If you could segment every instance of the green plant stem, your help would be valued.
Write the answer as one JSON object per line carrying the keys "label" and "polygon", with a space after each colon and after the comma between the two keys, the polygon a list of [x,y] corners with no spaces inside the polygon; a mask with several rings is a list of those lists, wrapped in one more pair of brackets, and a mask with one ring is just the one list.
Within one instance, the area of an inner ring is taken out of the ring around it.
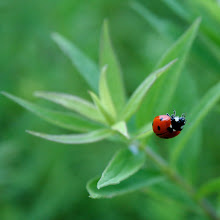
{"label": "green plant stem", "polygon": [[204,200],[205,199],[201,200],[196,199],[196,194],[195,189],[180,176],[176,171],[172,169],[164,159],[153,151],[150,147],[148,147],[144,148],[144,149],[148,157],[150,157],[152,161],[154,161],[158,166],[163,173],[165,175],[172,181],[180,186],[189,196],[194,202],[198,204],[198,205],[209,218],[213,220],[220,220],[220,218],[216,215],[215,211],[208,201]]}

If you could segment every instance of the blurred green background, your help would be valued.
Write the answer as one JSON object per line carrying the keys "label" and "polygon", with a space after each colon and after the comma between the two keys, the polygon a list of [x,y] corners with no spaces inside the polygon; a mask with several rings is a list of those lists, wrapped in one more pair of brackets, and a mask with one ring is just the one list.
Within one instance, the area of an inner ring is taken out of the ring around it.
{"label": "blurred green background", "polygon": [[[219,81],[220,61],[220,5],[217,1],[211,0],[179,1],[175,0],[107,1],[96,0],[88,1],[65,0],[61,1],[55,0],[13,0],[2,0],[0,4],[0,89],[41,104],[48,105],[43,101],[35,100],[32,95],[35,90],[56,91],[70,93],[89,99],[88,86],[76,70],[51,39],[51,32],[58,32],[72,41],[97,63],[101,27],[104,19],[108,17],[114,48],[120,60],[128,96],[154,67],[162,55],[199,15],[203,18],[199,33],[188,58],[178,87],[185,88],[186,93],[181,96],[177,91],[174,105],[170,109],[176,108],[179,113],[185,111],[186,115],[198,100],[214,85]],[[200,219],[192,214],[188,216],[187,212],[171,200],[163,200],[138,192],[108,200],[93,200],[89,198],[85,186],[89,179],[101,173],[119,145],[106,141],[88,145],[70,146],[48,142],[27,134],[24,130],[49,131],[48,133],[62,133],[67,132],[54,127],[39,119],[12,102],[1,96],[0,103],[0,219],[7,220],[27,219],[32,220],[87,219],[101,220],[146,219],[152,220],[163,219]],[[219,103],[205,119],[200,127],[197,135],[201,146],[198,162],[199,171],[195,174],[199,177],[198,183],[219,176],[220,164],[219,138],[220,110]],[[142,17],[137,11],[140,6],[138,2],[148,11],[142,11]],[[220,200],[214,203],[220,213]],[[58,106],[51,105],[54,109]]]}

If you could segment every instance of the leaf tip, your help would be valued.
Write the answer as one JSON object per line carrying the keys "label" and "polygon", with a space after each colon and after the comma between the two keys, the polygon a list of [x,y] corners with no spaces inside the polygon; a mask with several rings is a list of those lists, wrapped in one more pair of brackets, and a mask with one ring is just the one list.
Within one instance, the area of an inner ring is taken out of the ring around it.
{"label": "leaf tip", "polygon": [[202,16],[199,16],[195,21],[196,24],[199,25],[200,25],[200,24],[202,21]]}
{"label": "leaf tip", "polygon": [[0,91],[0,94],[4,96],[7,96],[8,94],[8,93],[4,91]]}
{"label": "leaf tip", "polygon": [[55,32],[53,32],[51,33],[51,37],[54,41],[58,41],[56,40],[60,37],[59,33]]}

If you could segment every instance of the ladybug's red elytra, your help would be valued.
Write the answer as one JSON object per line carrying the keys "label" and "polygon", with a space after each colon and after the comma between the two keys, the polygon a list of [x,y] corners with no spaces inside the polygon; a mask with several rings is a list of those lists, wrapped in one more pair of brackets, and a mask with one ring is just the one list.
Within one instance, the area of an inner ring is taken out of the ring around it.
{"label": "ladybug's red elytra", "polygon": [[180,116],[182,117],[176,116],[176,112],[174,109],[174,114],[171,115],[171,117],[168,113],[165,115],[160,115],[155,117],[153,121],[152,126],[154,132],[158,137],[167,139],[172,138],[176,136],[180,133],[184,126],[186,122],[184,113]]}

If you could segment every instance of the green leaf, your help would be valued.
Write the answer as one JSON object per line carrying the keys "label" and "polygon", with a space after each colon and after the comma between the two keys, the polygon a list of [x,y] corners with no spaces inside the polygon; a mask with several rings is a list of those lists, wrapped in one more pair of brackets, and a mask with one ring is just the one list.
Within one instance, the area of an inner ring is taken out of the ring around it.
{"label": "green leaf", "polygon": [[86,81],[91,88],[96,92],[98,92],[98,91],[99,71],[97,65],[92,61],[81,51],[72,43],[59,34],[57,33],[53,33],[52,35],[52,39],[57,43],[60,48],[70,59],[81,75]]}
{"label": "green leaf", "polygon": [[147,21],[156,32],[164,37],[164,35],[166,35],[169,29],[169,25],[165,19],[161,19],[150,10],[148,9],[138,2],[132,1],[131,3],[131,7],[141,16]]}
{"label": "green leaf", "polygon": [[208,195],[215,193],[216,193],[220,194],[220,177],[217,178],[209,181],[208,182],[201,186],[197,192],[196,198],[200,199],[207,196]]}
{"label": "green leaf", "polygon": [[170,71],[168,71],[154,84],[149,92],[148,96],[144,100],[143,104],[139,110],[137,119],[139,124],[137,125],[142,126],[150,121],[156,115],[161,114],[161,112],[168,112],[170,108],[173,104],[171,104],[172,99],[176,89],[181,72],[183,68],[190,49],[198,31],[201,19],[199,17],[192,25],[171,47],[164,55],[157,66],[158,69],[178,56],[178,61],[173,67]]}
{"label": "green leaf", "polygon": [[107,65],[105,65],[102,69],[100,77],[99,86],[99,92],[100,98],[102,103],[106,110],[107,108],[110,115],[114,118],[116,118],[116,113],[114,105],[112,101],[112,98],[108,87],[106,75]]}
{"label": "green leaf", "polygon": [[46,108],[42,107],[17,97],[5,92],[2,92],[2,94],[12,100],[26,109],[40,117],[46,121],[50,123],[66,129],[77,131],[87,131],[96,129],[100,128],[100,126],[81,117],[72,113],[66,113],[55,111],[50,110]]}
{"label": "green leaf", "polygon": [[108,25],[106,20],[105,19],[103,26],[100,45],[100,66],[102,67],[106,65],[107,64],[108,65],[108,69],[107,80],[108,86],[112,99],[113,102],[117,112],[118,113],[121,111],[124,106],[125,102],[125,94],[123,82],[119,64],[118,62],[112,46],[109,34]]}
{"label": "green leaf", "polygon": [[39,92],[35,92],[35,96],[38,97],[48,100],[61,105],[68,109],[75,111],[80,114],[92,120],[99,122],[103,122],[103,120],[96,108],[93,104],[87,101],[76,96],[75,96],[68,94],[52,92],[45,92],[37,91]]}
{"label": "green leaf", "polygon": [[191,16],[190,15],[189,11],[184,8],[182,3],[181,5],[178,1],[172,0],[163,0],[164,4],[165,2],[169,8],[176,14],[180,17],[184,19],[189,20]]}
{"label": "green leaf", "polygon": [[120,184],[116,185],[107,186],[103,188],[99,189],[97,189],[97,183],[99,179],[99,178],[92,179],[92,180],[88,182],[87,187],[87,189],[89,193],[91,198],[112,198],[112,197],[124,194],[135,191],[148,186],[159,183],[164,180],[164,176],[163,178],[158,172],[154,172],[145,170],[141,170],[129,178],[121,182]]}
{"label": "green leaf", "polygon": [[164,73],[175,63],[177,59],[175,59],[163,67],[152,73],[144,80],[134,92],[130,98],[124,109],[122,113],[122,117],[124,120],[128,120],[138,109],[142,102],[146,94],[150,88],[159,77]]}
{"label": "green leaf", "polygon": [[174,167],[181,153],[186,146],[187,148],[187,143],[190,138],[191,137],[198,126],[202,121],[205,116],[209,113],[212,107],[216,104],[220,97],[220,81],[219,83],[210,89],[202,99],[195,107],[192,111],[192,112],[187,119],[188,123],[190,123],[189,127],[186,124],[186,127],[182,132],[176,144],[174,149],[172,151],[170,156],[170,160]]}
{"label": "green leaf", "polygon": [[127,138],[129,138],[129,135],[127,130],[127,126],[125,122],[123,121],[121,121],[116,124],[112,126],[112,129],[119,132],[120,133]]}
{"label": "green leaf", "polygon": [[60,143],[69,144],[82,144],[96,142],[107,138],[113,135],[113,133],[111,130],[107,129],[101,129],[99,130],[98,130],[83,134],[76,134],[58,135],[53,135],[47,134],[31,131],[26,131],[29,133],[35,136],[52,141]]}
{"label": "green leaf", "polygon": [[137,148],[135,147],[131,147],[133,148],[119,150],[114,156],[105,169],[99,181],[98,180],[97,188],[99,189],[105,187],[109,185],[114,185],[118,184],[122,181],[133,175],[135,173],[143,166],[146,158],[145,157],[145,153]]}
{"label": "green leaf", "polygon": [[114,123],[114,119],[113,118],[109,113],[107,109],[105,107],[101,102],[99,98],[98,99],[97,95],[92,92],[89,92],[93,101],[95,104],[100,114],[107,123],[108,124],[112,124]]}

